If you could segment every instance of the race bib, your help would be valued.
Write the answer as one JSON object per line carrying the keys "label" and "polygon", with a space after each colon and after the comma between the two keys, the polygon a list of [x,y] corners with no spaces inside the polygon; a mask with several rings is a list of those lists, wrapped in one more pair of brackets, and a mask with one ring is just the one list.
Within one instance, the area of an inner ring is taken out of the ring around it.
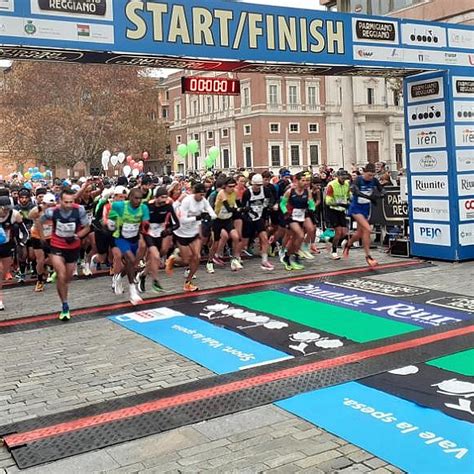
{"label": "race bib", "polygon": [[151,237],[156,238],[162,237],[161,236],[162,232],[164,229],[164,223],[150,223],[150,225],[148,233]]}
{"label": "race bib", "polygon": [[305,209],[298,208],[294,208],[292,211],[292,219],[296,221],[303,222],[305,218]]}
{"label": "race bib", "polygon": [[122,227],[122,236],[127,239],[133,238],[138,236],[140,224],[136,223],[124,223]]}
{"label": "race bib", "polygon": [[[358,204],[370,204],[371,201],[369,199],[362,197],[359,196],[358,199]],[[366,195],[372,195],[373,191],[373,189],[368,189],[370,190],[361,191]]]}
{"label": "race bib", "polygon": [[56,225],[56,234],[58,237],[65,238],[69,238],[74,237],[74,235],[76,231],[76,223],[74,222],[65,223],[60,221],[58,221]]}
{"label": "race bib", "polygon": [[53,228],[52,224],[44,224],[43,227],[43,234],[45,239],[47,239],[51,238]]}
{"label": "race bib", "polygon": [[257,220],[261,218],[263,211],[264,208],[263,205],[259,204],[260,205],[252,205],[251,208],[254,214],[256,214],[256,216],[254,215],[252,216],[253,220]]}
{"label": "race bib", "polygon": [[93,214],[91,213],[87,213],[87,225],[91,225],[92,223],[93,218]]}

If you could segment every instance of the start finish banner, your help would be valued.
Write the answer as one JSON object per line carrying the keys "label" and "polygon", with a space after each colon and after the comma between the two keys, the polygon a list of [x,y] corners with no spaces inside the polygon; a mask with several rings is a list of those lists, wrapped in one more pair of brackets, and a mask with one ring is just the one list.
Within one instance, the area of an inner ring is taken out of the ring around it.
{"label": "start finish banner", "polygon": [[383,74],[382,68],[390,68],[392,74],[406,74],[429,69],[458,69],[474,67],[474,31],[473,27],[344,14],[314,10],[296,9],[219,1],[191,2],[119,0],[1,0],[0,5],[0,57],[15,59],[44,59],[66,61],[101,62],[146,66],[186,67],[196,69],[204,69],[287,72],[330,74],[348,72],[352,74],[367,74],[370,69]]}

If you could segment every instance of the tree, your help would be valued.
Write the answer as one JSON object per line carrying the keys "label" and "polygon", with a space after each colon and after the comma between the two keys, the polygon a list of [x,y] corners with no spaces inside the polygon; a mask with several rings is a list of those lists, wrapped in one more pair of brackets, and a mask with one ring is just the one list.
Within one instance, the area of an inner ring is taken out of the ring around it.
{"label": "tree", "polygon": [[131,67],[22,62],[15,62],[6,78],[5,88],[1,95],[2,119],[2,144],[19,163],[34,159],[48,167],[63,166],[70,168],[81,161],[90,166],[100,166],[101,153],[105,149],[123,151],[128,154],[141,155],[142,150],[152,150],[159,156],[163,156],[168,142],[167,132],[163,123],[150,113],[157,109],[158,99],[155,80],[148,77],[143,70]]}

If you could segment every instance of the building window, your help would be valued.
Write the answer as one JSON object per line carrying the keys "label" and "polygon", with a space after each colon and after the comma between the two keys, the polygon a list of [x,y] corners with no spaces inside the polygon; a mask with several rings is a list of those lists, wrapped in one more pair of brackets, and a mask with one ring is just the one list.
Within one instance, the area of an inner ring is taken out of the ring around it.
{"label": "building window", "polygon": [[168,119],[168,109],[166,108],[162,108],[162,118],[166,119],[167,117]]}
{"label": "building window", "polygon": [[213,102],[211,97],[206,97],[207,108],[207,112],[209,113],[213,112]]}
{"label": "building window", "polygon": [[148,118],[152,121],[155,121],[156,119],[156,113],[157,112],[153,111],[148,114]]}
{"label": "building window", "polygon": [[176,142],[178,145],[181,144],[181,139],[182,141],[181,135],[177,135],[176,138]]}
{"label": "building window", "polygon": [[319,165],[319,146],[313,144],[309,146],[309,163],[311,166],[315,166]]}
{"label": "building window", "polygon": [[319,124],[317,123],[309,123],[308,126],[308,132],[311,133],[319,133]]}
{"label": "building window", "polygon": [[403,145],[398,143],[396,144],[395,145],[395,155],[397,170],[399,170],[403,168]]}
{"label": "building window", "polygon": [[400,96],[400,92],[398,90],[394,90],[393,93],[393,102],[395,106],[400,106],[401,104]]}
{"label": "building window", "polygon": [[319,87],[313,86],[308,86],[307,91],[307,103],[310,109],[315,109],[319,103]]}
{"label": "building window", "polygon": [[165,99],[168,100],[169,100],[170,93],[169,95],[169,90],[166,90],[165,93]]}
{"label": "building window", "polygon": [[175,106],[175,119],[176,121],[180,121],[181,119],[181,107],[180,103],[176,103]]}
{"label": "building window", "polygon": [[249,107],[250,105],[250,88],[248,87],[244,87],[242,93],[243,91],[242,97],[243,107]]}
{"label": "building window", "polygon": [[292,133],[299,133],[300,129],[300,127],[299,123],[290,123],[289,126],[289,132]]}
{"label": "building window", "polygon": [[212,140],[214,137],[214,135],[213,131],[207,131],[207,138],[208,140]]}
{"label": "building window", "polygon": [[290,162],[291,166],[300,166],[300,145],[290,145]]}
{"label": "building window", "polygon": [[223,168],[230,168],[230,156],[229,149],[223,149],[222,152]]}
{"label": "building window", "polygon": [[251,133],[251,126],[250,124],[246,124],[246,126],[245,124],[243,128],[244,132],[244,135],[250,135]]}
{"label": "building window", "polygon": [[270,149],[271,161],[271,166],[274,167],[280,167],[281,165],[281,146],[279,145],[272,145]]}
{"label": "building window", "polygon": [[280,133],[280,124],[278,123],[270,123],[269,126],[270,133]]}
{"label": "building window", "polygon": [[247,168],[252,168],[252,147],[250,146],[245,146],[244,151],[244,166]]}
{"label": "building window", "polygon": [[373,105],[375,102],[375,92],[373,88],[367,88],[367,104],[369,105]]}
{"label": "building window", "polygon": [[278,86],[275,84],[270,84],[269,87],[269,104],[272,106],[277,106],[278,104]]}
{"label": "building window", "polygon": [[192,110],[193,116],[197,116],[198,114],[198,101],[196,100],[195,99],[192,103]]}
{"label": "building window", "polygon": [[298,105],[298,87],[295,85],[291,85],[289,86],[288,87],[288,104],[291,106],[289,107],[295,109]]}
{"label": "building window", "polygon": [[224,139],[225,138],[229,136],[229,129],[227,128],[225,128],[221,130],[221,135]]}

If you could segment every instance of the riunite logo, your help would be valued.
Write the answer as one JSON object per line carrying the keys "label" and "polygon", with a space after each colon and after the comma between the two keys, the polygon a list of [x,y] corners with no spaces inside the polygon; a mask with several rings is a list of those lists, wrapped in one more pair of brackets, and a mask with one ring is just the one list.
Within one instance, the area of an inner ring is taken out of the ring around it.
{"label": "riunite logo", "polygon": [[442,181],[425,181],[421,179],[416,179],[415,182],[415,189],[420,191],[437,190],[442,190],[446,189],[446,182]]}
{"label": "riunite logo", "polygon": [[339,283],[330,282],[332,285],[337,286],[362,290],[371,293],[395,297],[407,297],[423,295],[430,292],[430,290],[411,286],[374,280],[353,278]]}
{"label": "riunite logo", "polygon": [[474,298],[470,298],[462,296],[456,297],[444,297],[428,300],[426,303],[441,307],[454,309],[467,312],[474,312]]}
{"label": "riunite logo", "polygon": [[474,180],[467,178],[462,178],[460,181],[461,189],[464,191],[469,191],[474,190]]}

